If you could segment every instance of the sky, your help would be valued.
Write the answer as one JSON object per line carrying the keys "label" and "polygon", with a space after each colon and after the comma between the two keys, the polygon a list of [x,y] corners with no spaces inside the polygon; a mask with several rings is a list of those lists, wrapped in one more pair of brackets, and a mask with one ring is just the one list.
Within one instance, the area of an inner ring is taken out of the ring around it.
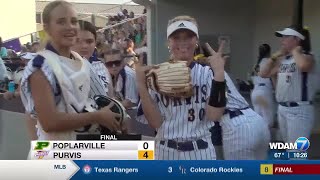
{"label": "sky", "polygon": [[[107,4],[121,4],[132,1],[130,0],[67,0],[65,1],[72,2],[87,3],[92,3]],[[35,0],[38,1],[54,1],[52,0]],[[131,4],[136,4],[132,2]]]}

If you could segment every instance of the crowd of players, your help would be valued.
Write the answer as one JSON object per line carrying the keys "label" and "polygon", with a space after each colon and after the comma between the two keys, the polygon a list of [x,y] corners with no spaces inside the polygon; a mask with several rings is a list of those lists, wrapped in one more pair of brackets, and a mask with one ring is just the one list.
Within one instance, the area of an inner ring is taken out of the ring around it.
{"label": "crowd of players", "polygon": [[[311,99],[314,93],[312,82],[314,74],[315,61],[311,53],[309,31],[291,27],[275,33],[281,40],[281,50],[271,56],[271,47],[266,44],[259,46],[260,55],[253,73],[254,88],[252,94],[253,111],[241,95],[224,69],[225,58],[222,54],[223,43],[216,52],[206,43],[206,50],[208,55],[206,59],[207,65],[197,63],[194,57],[199,55],[194,52],[199,46],[198,24],[194,18],[187,16],[177,16],[169,21],[167,29],[168,46],[172,59],[188,60],[191,71],[192,83],[196,90],[194,96],[189,99],[176,100],[165,97],[157,92],[147,89],[145,73],[154,66],[143,66],[146,62],[146,42],[145,17],[139,18],[135,21],[99,33],[91,23],[84,21],[78,21],[72,5],[64,1],[55,1],[48,4],[44,10],[43,15],[44,28],[51,38],[45,49],[56,54],[63,70],[70,87],[64,87],[60,84],[54,69],[49,64],[45,53],[41,55],[32,54],[41,51],[36,42],[33,53],[25,53],[21,57],[25,63],[31,60],[24,68],[24,75],[18,78],[17,83],[22,86],[15,92],[5,92],[5,99],[21,96],[30,120],[29,125],[32,139],[64,140],[68,133],[94,123],[100,124],[112,130],[122,130],[116,119],[117,115],[107,107],[92,113],[74,113],[82,110],[88,97],[99,94],[109,96],[119,100],[127,110],[138,106],[138,116],[133,118],[150,125],[156,132],[156,159],[217,159],[214,146],[223,146],[224,159],[265,159],[268,151],[268,144],[270,140],[270,129],[273,124],[273,91],[276,90],[276,99],[279,104],[278,117],[282,139],[286,142],[293,142],[300,136],[309,138],[314,120],[314,113]],[[71,109],[61,99],[74,103]],[[71,53],[71,49],[80,54],[83,58]],[[69,91],[66,96],[60,91]],[[138,49],[133,46],[139,44]]]}

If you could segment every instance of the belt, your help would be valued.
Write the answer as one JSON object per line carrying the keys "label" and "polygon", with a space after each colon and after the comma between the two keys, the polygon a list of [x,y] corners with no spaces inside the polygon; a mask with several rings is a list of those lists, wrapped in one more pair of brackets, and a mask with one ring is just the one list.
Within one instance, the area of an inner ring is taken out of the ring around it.
{"label": "belt", "polygon": [[278,103],[282,106],[289,107],[296,107],[300,105],[311,105],[314,103],[311,101],[302,101],[304,102],[299,103],[301,102],[280,102]]}
{"label": "belt", "polygon": [[264,83],[259,83],[258,86],[266,86],[266,84]]}
{"label": "belt", "polygon": [[236,117],[240,115],[244,115],[243,114],[241,110],[245,110],[250,108],[249,107],[245,107],[247,108],[232,110],[234,111],[226,109],[224,112],[224,114],[229,114],[230,118],[231,119]]}
{"label": "belt", "polygon": [[[179,142],[177,142],[173,140],[168,140],[167,143],[167,147],[175,149],[179,151],[191,151],[195,150],[195,148],[193,144],[193,141]],[[196,141],[195,141],[197,145],[198,149],[207,149],[208,147],[208,143],[205,141],[201,139],[200,139]],[[166,141],[160,141],[161,146],[162,145],[166,145],[165,144]]]}

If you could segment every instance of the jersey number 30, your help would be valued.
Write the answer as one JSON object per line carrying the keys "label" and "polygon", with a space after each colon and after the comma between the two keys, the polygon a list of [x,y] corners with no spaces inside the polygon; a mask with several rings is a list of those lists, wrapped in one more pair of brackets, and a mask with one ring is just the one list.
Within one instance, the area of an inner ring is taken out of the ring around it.
{"label": "jersey number 30", "polygon": [[[200,118],[199,119],[201,122],[204,118],[205,114],[205,109],[203,108],[200,109],[199,112],[194,112],[196,111],[192,108],[188,110],[188,121],[189,121],[193,122],[196,118]],[[196,117],[197,116],[199,117]]]}

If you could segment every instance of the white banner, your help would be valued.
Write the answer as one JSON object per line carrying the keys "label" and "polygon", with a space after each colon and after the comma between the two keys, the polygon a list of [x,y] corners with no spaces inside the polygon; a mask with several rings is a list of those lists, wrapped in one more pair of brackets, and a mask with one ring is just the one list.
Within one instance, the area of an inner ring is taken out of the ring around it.
{"label": "white banner", "polygon": [[146,160],[154,159],[154,155],[155,145],[154,141],[32,141],[31,143],[30,156],[29,156],[31,160],[95,160],[129,160],[148,159]]}
{"label": "white banner", "polygon": [[31,154],[31,160],[138,160],[138,151],[136,150],[107,150],[103,151],[87,150],[61,150],[57,151],[32,151]]}
{"label": "white banner", "polygon": [[58,180],[65,180],[69,179],[80,169],[74,162],[69,160],[51,161],[24,161],[22,160],[18,161],[6,160],[4,161],[0,161],[0,174],[1,179],[6,180],[35,179]]}
{"label": "white banner", "polygon": [[154,141],[31,141],[31,150],[84,150],[154,150],[155,145]]}

